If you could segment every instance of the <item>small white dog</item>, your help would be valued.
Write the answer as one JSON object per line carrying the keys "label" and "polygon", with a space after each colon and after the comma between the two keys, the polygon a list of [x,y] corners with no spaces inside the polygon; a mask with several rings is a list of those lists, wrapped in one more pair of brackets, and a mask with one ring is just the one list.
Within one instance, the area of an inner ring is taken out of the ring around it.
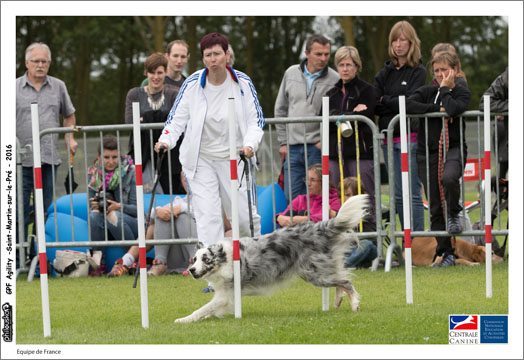
{"label": "small white dog", "polygon": [[[343,265],[343,254],[358,244],[358,239],[352,232],[366,212],[367,194],[350,197],[341,208],[336,218],[316,223],[307,222],[284,228],[258,238],[244,238],[240,240],[241,283],[242,295],[267,295],[293,277],[298,276],[318,287],[336,287],[334,306],[339,309],[345,291],[348,295],[353,312],[359,311],[359,295],[349,279],[349,274]],[[184,323],[197,321],[212,316],[220,317],[234,311],[233,247],[231,242],[225,241],[196,250],[193,264],[188,269],[194,279],[206,279],[215,290],[214,297],[210,302],[187,317],[176,319],[174,323]]]}

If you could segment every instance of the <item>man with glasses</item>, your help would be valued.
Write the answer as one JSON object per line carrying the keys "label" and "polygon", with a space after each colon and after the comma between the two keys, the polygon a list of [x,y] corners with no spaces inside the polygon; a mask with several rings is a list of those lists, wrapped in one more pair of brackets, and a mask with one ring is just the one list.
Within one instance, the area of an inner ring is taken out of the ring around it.
{"label": "man with glasses", "polygon": [[[22,148],[32,144],[31,104],[37,102],[40,126],[40,131],[49,128],[60,127],[59,114],[63,116],[63,127],[72,127],[76,126],[75,110],[64,82],[54,77],[47,75],[51,61],[51,51],[45,43],[33,43],[26,48],[25,55],[25,63],[27,71],[24,75],[16,79],[16,135]],[[54,186],[57,168],[61,162],[58,151],[58,134],[52,134],[41,137],[41,165],[44,212],[49,207],[53,200]],[[22,164],[24,219],[24,227],[26,236],[30,213],[29,208],[31,195],[34,191],[33,164],[32,152],[28,152],[22,160]],[[65,134],[66,147],[70,145],[70,150],[75,153],[78,145],[74,138],[73,133]],[[53,171],[55,176],[53,180]]]}

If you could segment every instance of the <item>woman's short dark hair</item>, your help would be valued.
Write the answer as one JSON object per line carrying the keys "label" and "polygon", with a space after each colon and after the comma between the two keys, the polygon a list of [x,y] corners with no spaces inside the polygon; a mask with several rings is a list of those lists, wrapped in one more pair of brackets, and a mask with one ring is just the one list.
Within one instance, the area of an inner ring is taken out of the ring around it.
{"label": "woman's short dark hair", "polygon": [[167,59],[164,54],[160,53],[161,52],[157,52],[152,54],[148,57],[147,58],[144,64],[144,67],[145,75],[147,75],[147,73],[153,73],[158,67],[163,66],[165,71],[167,71],[168,60]]}
{"label": "woman's short dark hair", "polygon": [[216,45],[220,45],[224,52],[225,53],[227,52],[229,43],[228,39],[225,35],[215,32],[206,35],[201,39],[200,46],[201,53],[203,56],[203,51]]}
{"label": "woman's short dark hair", "polygon": [[[101,144],[102,144],[104,150],[117,150],[118,148],[118,143],[117,138],[113,135],[105,135],[102,140]],[[98,147],[97,146],[97,150],[99,157],[101,154],[101,148],[100,143]]]}

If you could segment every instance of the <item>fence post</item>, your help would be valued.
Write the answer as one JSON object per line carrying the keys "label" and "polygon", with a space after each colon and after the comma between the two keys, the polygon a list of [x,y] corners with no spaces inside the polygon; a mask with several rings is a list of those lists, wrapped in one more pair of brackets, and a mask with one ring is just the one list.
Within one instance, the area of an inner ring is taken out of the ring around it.
{"label": "fence post", "polygon": [[48,282],[46,245],[44,221],[44,210],[41,167],[40,150],[40,131],[39,126],[38,103],[31,103],[32,132],[33,146],[33,159],[35,190],[34,197],[35,211],[36,215],[35,219],[37,234],[39,256],[40,268],[40,277],[42,305],[43,319],[44,337],[51,337],[50,310],[49,305]]}
{"label": "fence post", "polygon": [[411,236],[411,226],[410,207],[411,209],[409,186],[408,158],[407,149],[406,115],[405,96],[403,95],[399,97],[401,148],[401,159],[402,181],[403,206],[404,224],[405,263],[406,283],[406,301],[409,305],[413,303],[412,272]]}
{"label": "fence post", "polygon": [[[329,97],[323,97],[322,100],[322,220],[325,221],[329,220]],[[329,310],[329,288],[322,288],[322,310],[325,311]],[[308,176],[307,172],[305,176]]]}
{"label": "fence post", "polygon": [[483,99],[484,101],[484,165],[485,177],[484,175],[485,183],[484,189],[485,203],[485,244],[486,250],[486,298],[492,298],[492,263],[491,255],[492,251],[491,210],[491,182],[490,137],[490,99],[489,95],[484,95]]}
{"label": "fence post", "polygon": [[139,102],[133,102],[132,106],[133,114],[133,131],[135,163],[136,181],[137,207],[137,216],[139,239],[139,262],[140,280],[141,302],[142,324],[143,328],[149,328],[148,309],[147,276],[146,251],[145,244],[145,229],[143,192],[142,169],[140,118]]}
{"label": "fence post", "polygon": [[228,105],[229,131],[230,158],[231,188],[232,227],[233,255],[234,296],[235,318],[242,318],[241,297],[241,279],[240,266],[239,243],[239,228],[238,205],[238,173],[237,166],[236,143],[236,118],[234,98],[228,98]]}

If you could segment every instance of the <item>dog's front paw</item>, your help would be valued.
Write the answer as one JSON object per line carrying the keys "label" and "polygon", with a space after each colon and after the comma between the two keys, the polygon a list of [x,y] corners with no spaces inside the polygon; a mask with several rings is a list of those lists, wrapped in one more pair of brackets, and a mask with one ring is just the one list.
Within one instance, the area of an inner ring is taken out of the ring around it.
{"label": "dog's front paw", "polygon": [[189,323],[195,321],[192,316],[185,316],[187,317],[177,319],[173,322],[175,323]]}
{"label": "dog's front paw", "polygon": [[360,304],[357,300],[356,302],[352,302],[351,306],[353,311],[355,312],[359,312],[360,310]]}

